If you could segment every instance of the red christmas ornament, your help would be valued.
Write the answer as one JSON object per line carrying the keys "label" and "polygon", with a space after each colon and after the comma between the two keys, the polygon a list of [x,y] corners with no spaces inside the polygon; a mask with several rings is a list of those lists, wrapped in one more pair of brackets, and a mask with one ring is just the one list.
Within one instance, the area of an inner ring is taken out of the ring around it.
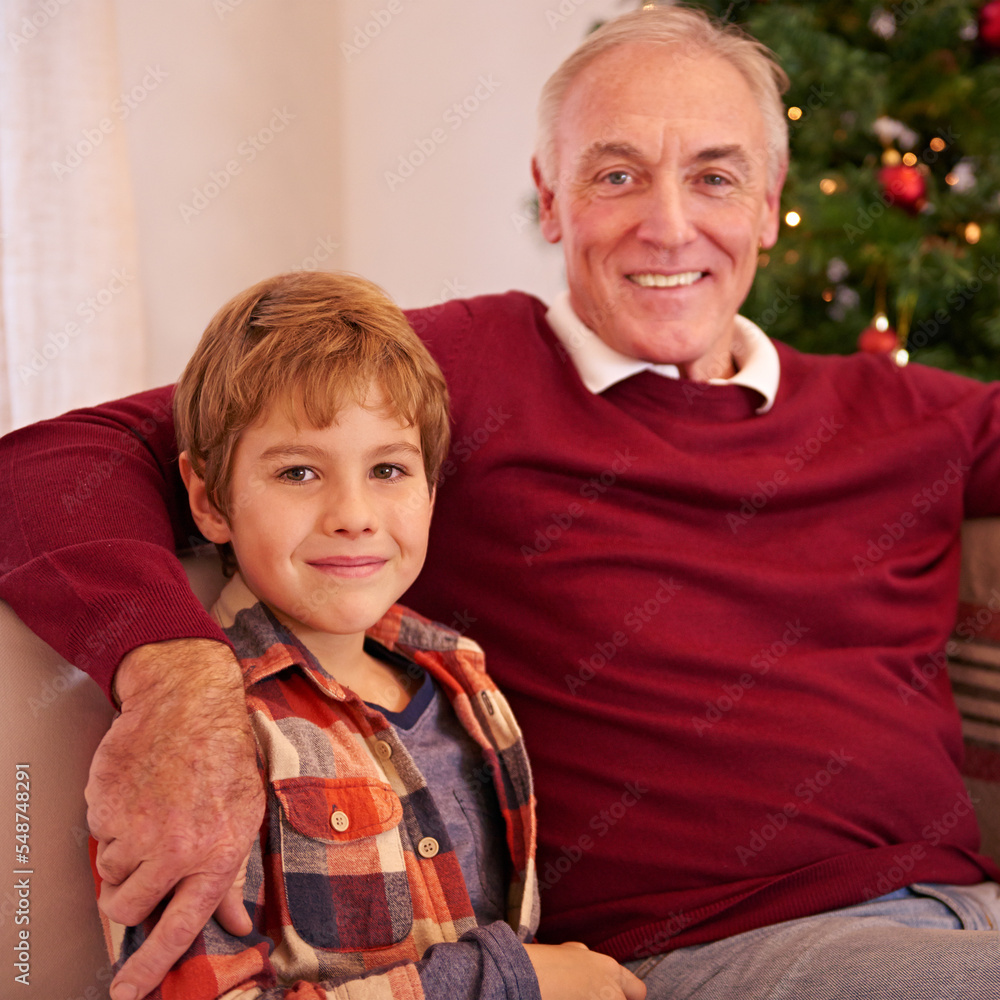
{"label": "red christmas ornament", "polygon": [[881,330],[874,324],[864,329],[860,335],[858,341],[859,350],[872,353],[891,353],[898,348],[898,338],[895,330],[890,327]]}
{"label": "red christmas ornament", "polygon": [[1000,0],[993,0],[983,5],[979,12],[979,36],[985,46],[994,50],[1000,50]]}
{"label": "red christmas ornament", "polygon": [[924,176],[917,167],[898,164],[881,168],[878,176],[887,200],[892,204],[899,206],[910,214],[917,214],[925,202],[926,184]]}

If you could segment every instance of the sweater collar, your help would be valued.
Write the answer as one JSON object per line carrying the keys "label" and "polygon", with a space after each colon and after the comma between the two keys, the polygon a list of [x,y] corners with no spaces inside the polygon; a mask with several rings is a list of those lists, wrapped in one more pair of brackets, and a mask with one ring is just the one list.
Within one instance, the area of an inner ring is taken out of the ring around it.
{"label": "sweater collar", "polygon": [[[585,387],[593,394],[599,394],[619,382],[643,371],[649,371],[676,380],[681,376],[675,365],[651,363],[622,354],[609,346],[582,322],[571,308],[569,292],[563,292],[556,298],[546,314],[546,320],[572,360]],[[741,385],[759,392],[765,401],[756,409],[758,414],[767,413],[773,405],[780,378],[780,362],[774,345],[758,326],[744,317],[737,315],[734,342],[734,354],[742,360],[738,372],[728,379],[709,379],[708,385]]]}

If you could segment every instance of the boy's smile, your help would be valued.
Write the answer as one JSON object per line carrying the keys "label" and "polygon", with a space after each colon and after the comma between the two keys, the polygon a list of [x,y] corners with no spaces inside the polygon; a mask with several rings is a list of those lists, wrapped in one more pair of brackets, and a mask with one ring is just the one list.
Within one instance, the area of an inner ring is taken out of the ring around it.
{"label": "boy's smile", "polygon": [[295,422],[280,404],[243,432],[236,449],[231,489],[232,506],[228,524],[220,518],[212,525],[213,541],[231,541],[244,583],[311,648],[319,641],[328,653],[359,651],[363,635],[407,589],[420,571],[425,557],[432,502],[422,459],[419,428],[405,425],[385,407],[381,391],[371,390],[364,406],[353,403],[344,407],[332,425],[316,429],[298,409]]}

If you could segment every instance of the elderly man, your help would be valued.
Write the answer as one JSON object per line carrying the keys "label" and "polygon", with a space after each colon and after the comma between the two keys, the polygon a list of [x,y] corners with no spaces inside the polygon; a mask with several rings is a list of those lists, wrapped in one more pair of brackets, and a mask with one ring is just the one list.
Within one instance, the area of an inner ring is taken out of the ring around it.
{"label": "elderly man", "polygon": [[[754,277],[758,249],[775,244],[787,154],[781,71],[759,44],[692,11],[666,7],[627,14],[595,33],[554,75],[543,92],[535,173],[543,235],[564,247],[569,293],[550,307],[519,293],[468,300],[409,315],[446,372],[453,399],[456,446],[441,483],[428,564],[408,602],[480,640],[524,727],[538,782],[543,940],[578,939],[638,971],[653,997],[996,997],[1000,982],[998,869],[978,853],[979,837],[958,772],[962,738],[945,675],[921,669],[939,657],[952,623],[961,518],[1000,513],[997,389],[880,357],[815,358],[774,343],[737,313]],[[175,882],[167,915],[119,982],[147,988],[212,910],[242,856],[258,813],[234,667],[167,550],[189,530],[179,505],[166,389],[12,435],[2,459],[24,485],[12,503],[2,594],[36,630],[69,655],[86,654],[95,679],[114,682],[125,712],[97,752],[89,795],[102,872],[119,887],[101,903],[120,921],[136,923]],[[67,525],[57,498],[83,468],[111,459],[116,474]],[[107,625],[124,595],[144,608],[96,657],[82,638]],[[893,544],[871,559],[868,540],[887,531]],[[115,793],[130,813],[108,817],[102,806]],[[241,917],[230,898],[220,916],[237,930]],[[916,501],[940,479],[933,505]],[[73,622],[68,640],[52,623]]]}

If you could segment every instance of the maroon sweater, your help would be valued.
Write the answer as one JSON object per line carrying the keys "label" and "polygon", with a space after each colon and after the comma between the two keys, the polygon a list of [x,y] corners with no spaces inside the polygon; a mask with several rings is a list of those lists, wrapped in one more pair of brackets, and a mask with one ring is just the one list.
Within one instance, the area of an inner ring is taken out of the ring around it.
{"label": "maroon sweater", "polygon": [[[1000,513],[999,389],[919,366],[897,369],[883,357],[820,358],[778,345],[783,374],[773,411],[758,417],[755,391],[638,375],[595,397],[585,389],[547,324],[539,301],[512,293],[419,310],[409,316],[445,370],[452,394],[456,433],[436,508],[428,564],[407,602],[480,641],[525,730],[538,784],[543,940],[579,939],[625,960],[860,901],[914,881],[973,882],[1000,874],[977,850],[979,832],[958,772],[963,744],[942,655],[955,616],[961,518]],[[17,432],[0,449],[0,471],[14,489],[3,497],[3,570],[0,593],[36,631],[106,684],[121,654],[140,641],[219,633],[191,598],[169,552],[194,531],[181,509],[165,389]]]}

